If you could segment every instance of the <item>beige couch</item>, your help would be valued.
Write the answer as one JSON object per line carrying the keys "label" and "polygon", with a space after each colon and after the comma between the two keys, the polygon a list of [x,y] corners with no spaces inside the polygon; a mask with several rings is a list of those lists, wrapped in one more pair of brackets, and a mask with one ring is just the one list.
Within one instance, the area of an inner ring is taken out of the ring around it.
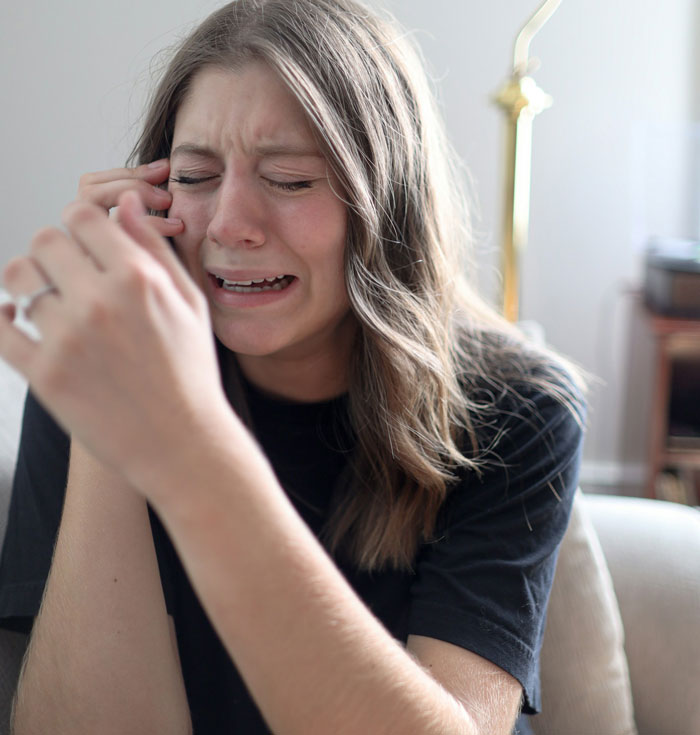
{"label": "beige couch", "polygon": [[[656,501],[580,494],[575,501],[572,520],[561,550],[550,606],[542,658],[543,712],[531,722],[539,735],[700,735],[700,513],[694,509]],[[6,507],[9,496],[25,387],[21,380],[0,361],[0,539],[4,535]],[[26,641],[24,636],[0,630],[0,735],[8,731],[10,702]]]}

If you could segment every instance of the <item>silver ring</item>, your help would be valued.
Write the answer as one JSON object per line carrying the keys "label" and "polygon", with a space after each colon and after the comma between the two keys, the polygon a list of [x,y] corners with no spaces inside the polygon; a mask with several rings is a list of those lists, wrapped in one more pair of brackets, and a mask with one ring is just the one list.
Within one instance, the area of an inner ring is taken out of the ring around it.
{"label": "silver ring", "polygon": [[14,299],[16,313],[16,317],[28,321],[30,320],[29,313],[37,300],[48,293],[56,292],[58,288],[53,284],[49,283],[39,288],[30,294],[25,295],[21,295]]}

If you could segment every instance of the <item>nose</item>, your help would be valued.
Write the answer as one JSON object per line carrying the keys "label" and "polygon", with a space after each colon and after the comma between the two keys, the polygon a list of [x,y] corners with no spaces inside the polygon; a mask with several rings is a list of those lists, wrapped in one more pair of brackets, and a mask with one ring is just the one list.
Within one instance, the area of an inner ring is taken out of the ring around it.
{"label": "nose", "polygon": [[259,192],[255,191],[253,183],[234,176],[224,178],[219,188],[214,214],[207,228],[207,239],[224,247],[238,247],[253,248],[262,246],[265,241],[265,205]]}

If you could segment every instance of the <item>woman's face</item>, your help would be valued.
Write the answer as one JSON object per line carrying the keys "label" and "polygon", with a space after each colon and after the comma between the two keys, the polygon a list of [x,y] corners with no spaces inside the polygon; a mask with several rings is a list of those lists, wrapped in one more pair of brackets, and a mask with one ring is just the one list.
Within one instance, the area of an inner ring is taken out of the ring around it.
{"label": "woman's face", "polygon": [[215,335],[238,357],[248,375],[260,360],[314,361],[331,354],[346,359],[352,331],[343,265],[347,223],[346,207],[339,197],[339,186],[319,148],[301,106],[271,69],[261,62],[252,62],[235,72],[214,68],[205,69],[195,77],[190,92],[177,113],[171,157],[170,191],[173,197],[169,216],[182,218],[186,229],[173,241],[186,268],[208,298]]}

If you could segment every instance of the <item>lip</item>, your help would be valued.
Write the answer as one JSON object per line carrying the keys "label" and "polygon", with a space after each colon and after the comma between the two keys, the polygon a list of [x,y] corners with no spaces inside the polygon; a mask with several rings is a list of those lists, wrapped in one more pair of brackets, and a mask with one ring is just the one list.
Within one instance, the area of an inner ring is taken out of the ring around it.
{"label": "lip", "polygon": [[297,291],[299,280],[296,276],[287,287],[281,290],[272,290],[247,293],[242,293],[227,290],[219,286],[217,282],[217,277],[235,281],[250,280],[254,278],[263,278],[271,275],[262,271],[221,271],[217,269],[215,273],[209,271],[205,280],[205,292],[211,305],[215,305],[227,309],[236,309],[260,307],[288,299]]}

